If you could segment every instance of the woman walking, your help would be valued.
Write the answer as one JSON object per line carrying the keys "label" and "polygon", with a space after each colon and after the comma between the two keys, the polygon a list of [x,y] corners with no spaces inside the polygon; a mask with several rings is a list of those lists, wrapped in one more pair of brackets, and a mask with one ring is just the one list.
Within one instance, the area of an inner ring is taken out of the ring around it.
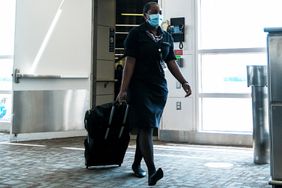
{"label": "woman walking", "polygon": [[137,177],[146,177],[146,172],[141,167],[141,160],[144,159],[148,170],[148,185],[155,185],[163,176],[163,172],[161,168],[156,169],[154,162],[153,147],[153,128],[159,128],[160,121],[167,98],[168,93],[167,84],[163,68],[166,65],[170,71],[181,84],[186,93],[185,97],[191,95],[191,88],[179,69],[179,68],[175,61],[176,59],[173,48],[173,40],[171,35],[165,31],[162,30],[160,26],[162,19],[161,11],[159,5],[155,2],[149,2],[144,7],[143,11],[145,22],[139,26],[130,31],[125,41],[125,50],[126,60],[123,72],[121,87],[116,100],[119,101],[127,100],[130,105],[129,112],[129,124],[131,129],[136,129],[137,133],[135,157],[132,166],[132,170]]}

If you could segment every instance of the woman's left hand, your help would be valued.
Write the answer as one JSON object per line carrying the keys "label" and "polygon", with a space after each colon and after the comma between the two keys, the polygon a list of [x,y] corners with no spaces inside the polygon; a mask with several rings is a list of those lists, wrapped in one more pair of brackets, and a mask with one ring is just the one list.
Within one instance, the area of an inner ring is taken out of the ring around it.
{"label": "woman's left hand", "polygon": [[123,91],[120,91],[117,97],[116,96],[116,101],[120,104],[122,104],[124,101],[126,104],[127,98],[127,92]]}
{"label": "woman's left hand", "polygon": [[191,95],[192,93],[192,91],[190,85],[188,83],[184,83],[182,86],[183,89],[186,93],[185,97],[187,97]]}

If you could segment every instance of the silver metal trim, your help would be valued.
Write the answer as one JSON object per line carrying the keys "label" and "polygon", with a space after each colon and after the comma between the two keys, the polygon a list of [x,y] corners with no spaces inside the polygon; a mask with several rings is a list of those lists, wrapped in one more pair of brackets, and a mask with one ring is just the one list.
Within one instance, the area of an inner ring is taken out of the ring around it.
{"label": "silver metal trim", "polygon": [[10,136],[10,140],[11,142],[28,141],[34,140],[53,139],[60,138],[79,137],[83,137],[88,134],[87,133],[85,129],[80,129],[82,130],[63,131],[49,132],[45,132],[27,133],[20,133],[15,135],[11,134]]}
{"label": "silver metal trim", "polygon": [[280,180],[274,180],[270,179],[269,182],[270,185],[282,185],[282,181]]}
{"label": "silver metal trim", "polygon": [[[111,125],[114,113],[115,107],[115,105],[113,105],[111,109],[111,111],[108,123],[109,126]],[[108,127],[105,134],[104,139],[106,140],[108,136],[110,129],[110,127],[109,127]]]}
{"label": "silver metal trim", "polygon": [[13,76],[14,80],[15,83],[19,83],[19,80],[22,79],[87,79],[90,77],[86,76],[74,76],[58,75],[46,75],[30,74],[26,74],[20,73],[20,70],[19,69],[15,69],[14,72]]}
{"label": "silver metal trim", "polygon": [[108,135],[109,133],[109,128],[110,130],[109,126],[106,131],[104,139],[107,140]]}
{"label": "silver metal trim", "polygon": [[118,138],[121,138],[122,134],[124,130],[124,126],[122,126],[120,130]]}
{"label": "silver metal trim", "polygon": [[214,54],[231,53],[257,53],[266,52],[266,48],[232,48],[228,49],[204,49],[198,50],[198,53],[203,54]]}
{"label": "silver metal trim", "polygon": [[261,87],[267,86],[267,66],[261,65],[247,65],[247,86],[250,87],[250,86]]}
{"label": "silver metal trim", "polygon": [[[122,124],[125,125],[128,113],[129,105],[127,104],[124,116]],[[122,126],[120,130],[118,138],[121,138],[122,134],[124,130],[125,126]]]}
{"label": "silver metal trim", "polygon": [[115,108],[114,104],[111,109],[111,111],[109,119],[108,125],[111,125],[114,113]]}
{"label": "silver metal trim", "polygon": [[13,91],[13,101],[12,132],[13,134],[30,133],[47,132],[68,131],[79,130],[84,129],[84,125],[83,121],[84,119],[85,113],[89,108],[89,91],[85,89],[76,89],[72,90],[47,90],[41,91],[37,90],[21,91]]}
{"label": "silver metal trim", "polygon": [[124,125],[126,122],[127,117],[128,113],[129,105],[127,105],[126,108],[123,120],[122,124]]}

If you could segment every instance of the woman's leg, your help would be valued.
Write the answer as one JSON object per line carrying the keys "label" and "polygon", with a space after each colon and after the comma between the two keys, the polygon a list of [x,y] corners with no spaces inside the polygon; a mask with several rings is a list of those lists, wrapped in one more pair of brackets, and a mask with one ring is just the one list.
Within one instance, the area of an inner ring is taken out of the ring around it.
{"label": "woman's leg", "polygon": [[140,150],[139,141],[139,134],[137,134],[136,141],[136,147],[134,161],[132,166],[135,167],[136,167],[140,166],[142,158],[142,154]]}
{"label": "woman's leg", "polygon": [[156,170],[154,162],[153,147],[153,141],[152,137],[153,129],[151,128],[146,128],[142,129],[139,129],[138,132],[138,142],[140,150],[145,161],[146,165],[148,169],[149,177],[154,173],[156,172]]}
{"label": "woman's leg", "polygon": [[138,131],[139,136],[138,140],[139,142],[140,150],[147,166],[148,170],[148,175],[149,173],[148,180],[148,185],[151,186],[156,184],[158,180],[160,180],[163,176],[163,172],[161,168],[160,168],[157,170],[156,170],[154,162],[153,145],[153,129],[151,128],[148,128],[144,129],[139,129],[139,133]]}
{"label": "woman's leg", "polygon": [[139,134],[137,134],[136,143],[136,149],[135,154],[134,161],[132,165],[132,169],[133,171],[135,176],[141,178],[145,177],[146,175],[146,171],[144,171],[141,167],[141,161],[143,157],[142,158],[142,154],[140,150],[139,141]]}

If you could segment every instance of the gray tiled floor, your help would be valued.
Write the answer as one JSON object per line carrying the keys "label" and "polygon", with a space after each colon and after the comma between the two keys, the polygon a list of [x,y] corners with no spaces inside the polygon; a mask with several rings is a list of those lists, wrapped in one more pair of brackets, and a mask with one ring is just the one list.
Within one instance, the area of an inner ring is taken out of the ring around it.
{"label": "gray tiled floor", "polygon": [[[74,138],[46,140],[16,143],[0,142],[0,187],[14,187],[18,188],[27,187],[33,188],[34,187],[93,187],[97,188],[124,187],[147,187],[147,178],[138,179],[131,175],[131,164],[134,154],[134,145],[131,144],[126,154],[124,162],[121,167],[94,168],[87,170],[84,165],[83,148],[83,137]],[[165,177],[154,187],[171,188],[186,187],[209,188],[265,188],[269,187],[268,182],[270,175],[269,164],[263,165],[257,165],[253,164],[253,153],[251,148],[203,146],[155,142],[155,156],[156,166],[164,169]]]}
{"label": "gray tiled floor", "polygon": [[0,142],[7,141],[9,140],[10,136],[9,134],[0,132]]}

